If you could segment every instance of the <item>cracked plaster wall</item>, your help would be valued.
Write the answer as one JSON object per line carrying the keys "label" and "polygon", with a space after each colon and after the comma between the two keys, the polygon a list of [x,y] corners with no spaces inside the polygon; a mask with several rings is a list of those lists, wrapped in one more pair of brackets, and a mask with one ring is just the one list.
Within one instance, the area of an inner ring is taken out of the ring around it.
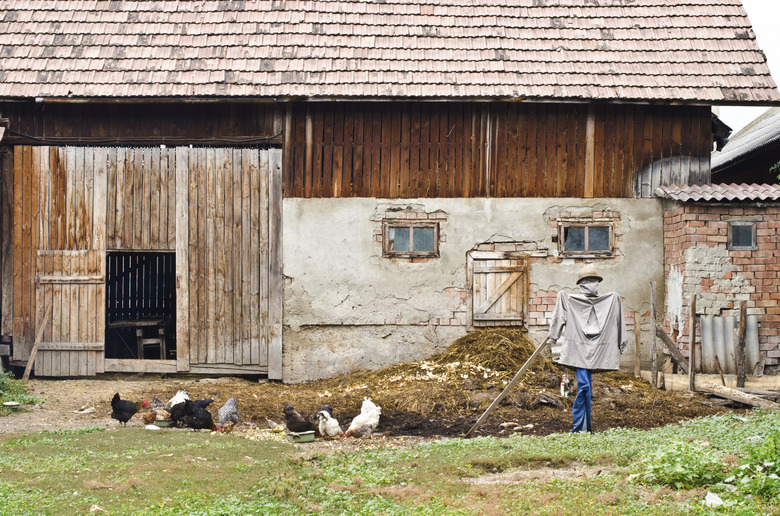
{"label": "cracked plaster wall", "polygon": [[[369,198],[337,199],[310,199],[290,198],[283,201],[283,257],[285,281],[284,298],[283,375],[287,382],[303,381],[366,368],[373,369],[400,362],[418,360],[444,349],[450,342],[466,333],[466,252],[483,242],[526,242],[533,250],[530,268],[530,290],[574,290],[579,261],[559,258],[549,214],[563,212],[587,214],[609,210],[620,214],[616,230],[623,234],[616,257],[594,261],[604,277],[601,292],[618,291],[626,301],[626,310],[646,309],[649,304],[648,281],[663,282],[661,204],[653,199],[422,199],[393,201]],[[382,257],[381,243],[374,236],[387,209],[441,214],[440,258],[424,263],[411,263]],[[543,325],[531,328],[533,336],[543,333]]]}

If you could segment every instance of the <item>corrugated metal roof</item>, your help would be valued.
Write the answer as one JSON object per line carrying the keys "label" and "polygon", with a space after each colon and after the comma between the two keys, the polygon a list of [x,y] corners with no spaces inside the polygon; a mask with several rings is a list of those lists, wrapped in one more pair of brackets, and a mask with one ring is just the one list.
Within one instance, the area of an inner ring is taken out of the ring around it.
{"label": "corrugated metal roof", "polygon": [[136,97],[231,96],[343,98],[370,97],[490,98],[638,100],[725,103],[778,103],[780,96],[739,0],[604,0],[597,2],[570,0],[268,0],[133,1],[110,0],[53,1],[14,0],[0,2],[0,97]]}
{"label": "corrugated metal roof", "polygon": [[769,145],[776,145],[780,148],[780,108],[775,107],[769,109],[731,137],[726,145],[719,151],[713,152],[711,158],[711,166],[713,173],[728,166],[741,161],[755,151]]}
{"label": "corrugated metal roof", "polygon": [[726,184],[696,185],[685,186],[681,185],[663,186],[656,189],[655,193],[659,197],[685,202],[708,201],[716,202],[729,201],[780,201],[780,184],[735,184]]}

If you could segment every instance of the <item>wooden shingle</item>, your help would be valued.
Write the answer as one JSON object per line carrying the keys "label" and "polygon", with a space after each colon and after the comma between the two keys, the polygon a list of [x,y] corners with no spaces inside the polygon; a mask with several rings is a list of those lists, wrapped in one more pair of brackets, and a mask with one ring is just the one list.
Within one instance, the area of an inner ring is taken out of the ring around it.
{"label": "wooden shingle", "polygon": [[506,98],[584,100],[588,99],[763,104],[780,102],[780,95],[739,0],[600,0],[597,6],[577,0],[427,0],[345,1],[335,0],[159,1],[35,1],[0,1],[0,97],[30,98],[39,97],[273,97],[354,98],[384,96],[407,98]]}

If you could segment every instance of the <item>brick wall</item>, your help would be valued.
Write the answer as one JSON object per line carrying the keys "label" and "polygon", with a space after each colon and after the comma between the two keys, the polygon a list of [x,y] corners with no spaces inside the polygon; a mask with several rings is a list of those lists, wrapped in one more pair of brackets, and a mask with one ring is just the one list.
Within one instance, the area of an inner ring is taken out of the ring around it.
{"label": "brick wall", "polygon": [[[780,361],[780,207],[735,204],[724,205],[683,204],[664,211],[664,269],[668,287],[670,274],[680,273],[683,279],[682,306],[680,324],[674,324],[668,312],[664,323],[670,334],[676,329],[679,333],[678,342],[685,355],[689,354],[689,301],[692,294],[697,294],[697,314],[706,316],[727,315],[738,315],[739,301],[746,301],[748,312],[759,316],[759,348],[767,366],[777,366]],[[756,221],[756,250],[728,250],[728,229],[729,221]]]}

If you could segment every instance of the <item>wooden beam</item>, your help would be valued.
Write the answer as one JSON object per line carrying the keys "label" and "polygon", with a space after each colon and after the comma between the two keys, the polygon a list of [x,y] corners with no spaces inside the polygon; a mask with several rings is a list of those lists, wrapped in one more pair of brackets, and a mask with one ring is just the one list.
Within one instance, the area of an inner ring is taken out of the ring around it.
{"label": "wooden beam", "polygon": [[[657,376],[657,342],[655,333],[653,333],[651,340],[651,385],[654,389],[658,387]],[[651,319],[653,324],[657,324],[656,305],[656,282],[650,282],[651,296]]]}
{"label": "wooden beam", "polygon": [[638,312],[634,312],[635,344],[634,377],[640,377],[641,369],[641,352],[641,326],[640,317]]}
{"label": "wooden beam", "polygon": [[695,348],[696,326],[696,295],[692,294],[690,299],[689,338],[689,351],[690,349],[688,376],[689,374],[689,391],[695,392],[695,375],[696,361]]}
{"label": "wooden beam", "polygon": [[746,374],[745,361],[745,340],[746,318],[746,301],[741,301],[740,303],[738,332],[734,341],[735,347],[735,357],[736,365],[737,385],[739,387],[744,387]]}
{"label": "wooden beam", "polygon": [[45,328],[48,324],[52,311],[52,306],[51,304],[46,312],[42,323],[39,328],[26,366],[22,378],[23,381],[28,380],[34,363],[36,355],[44,333]]}
{"label": "wooden beam", "polygon": [[672,359],[683,371],[687,373],[689,369],[688,361],[682,354],[677,346],[665,332],[660,324],[656,324],[656,336],[660,338],[663,343],[669,351]]}
{"label": "wooden beam", "polygon": [[587,112],[586,128],[584,186],[584,197],[594,197],[595,168],[595,107],[589,104]]}
{"label": "wooden beam", "polygon": [[780,410],[780,404],[772,402],[746,392],[712,383],[704,383],[698,386],[700,391],[708,392],[716,395],[720,397],[730,399],[748,405],[760,408],[774,410]]}

